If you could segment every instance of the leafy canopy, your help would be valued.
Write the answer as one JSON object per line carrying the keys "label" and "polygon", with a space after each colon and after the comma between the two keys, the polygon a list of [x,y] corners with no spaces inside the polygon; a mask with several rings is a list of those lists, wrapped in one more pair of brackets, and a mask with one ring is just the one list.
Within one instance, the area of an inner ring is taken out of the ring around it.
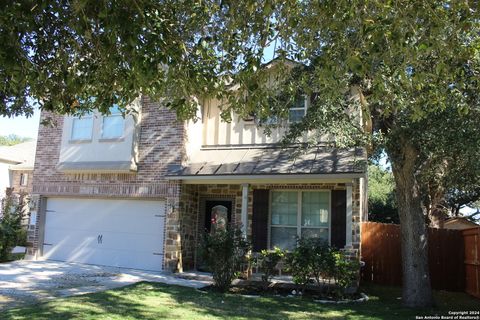
{"label": "leafy canopy", "polygon": [[9,134],[11,135],[1,136],[0,137],[0,146],[10,146],[18,144],[32,140],[32,139],[27,137],[23,137],[13,134]]}
{"label": "leafy canopy", "polygon": [[[0,92],[0,115],[32,114],[31,96],[41,108],[62,113],[81,113],[94,107],[105,113],[113,103],[123,108],[142,93],[158,100],[162,99],[183,118],[195,117],[197,103],[206,97],[218,97],[224,102],[224,118],[228,120],[230,109],[242,114],[258,113],[261,119],[273,111],[280,113],[289,105],[285,100],[301,92],[312,96],[312,105],[304,122],[292,127],[289,137],[293,141],[302,131],[313,129],[336,134],[340,143],[366,142],[357,121],[345,113],[354,105],[361,107],[365,128],[373,127],[373,140],[392,147],[400,137],[417,138],[417,127],[411,125],[451,108],[459,117],[478,109],[479,41],[479,14],[476,1],[312,1],[249,0],[245,1],[142,1],[74,0],[67,3],[62,1],[34,2],[5,2],[1,4],[0,25],[2,46],[0,50],[0,74],[2,85]],[[288,58],[303,63],[274,85],[265,85],[265,80],[272,76],[262,66],[265,47],[271,47],[278,58]],[[347,100],[354,92],[359,99]]]}
{"label": "leafy canopy", "polygon": [[379,165],[373,164],[368,165],[368,209],[369,221],[372,221],[388,223],[399,223],[398,213],[395,196],[395,182],[392,173],[386,170]]}

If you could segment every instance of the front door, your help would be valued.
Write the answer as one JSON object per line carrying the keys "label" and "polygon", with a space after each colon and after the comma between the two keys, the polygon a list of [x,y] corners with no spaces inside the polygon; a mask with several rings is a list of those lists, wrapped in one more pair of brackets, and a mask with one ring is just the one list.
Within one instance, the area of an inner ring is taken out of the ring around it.
{"label": "front door", "polygon": [[227,213],[228,221],[230,224],[232,217],[232,200],[228,200],[222,199],[224,200],[205,200],[205,215],[204,227],[207,232],[211,232],[212,218],[212,212],[214,208],[218,206],[222,206],[226,208],[227,209]]}

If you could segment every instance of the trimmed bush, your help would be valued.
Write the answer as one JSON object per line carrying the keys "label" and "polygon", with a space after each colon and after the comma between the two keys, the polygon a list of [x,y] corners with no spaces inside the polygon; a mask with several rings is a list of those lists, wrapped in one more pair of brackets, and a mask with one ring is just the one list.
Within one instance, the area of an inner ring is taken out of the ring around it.
{"label": "trimmed bush", "polygon": [[246,263],[247,259],[246,256],[250,249],[250,245],[244,238],[240,229],[229,224],[225,229],[219,229],[214,232],[205,234],[201,249],[202,257],[213,277],[214,285],[219,291],[223,292],[227,291],[234,279],[239,276],[242,264]]}
{"label": "trimmed bush", "polygon": [[273,250],[262,250],[258,258],[257,262],[259,266],[263,271],[262,277],[262,281],[269,282],[273,276],[275,272],[275,268],[280,261],[285,257],[285,252],[276,246]]}
{"label": "trimmed bush", "polygon": [[351,259],[342,252],[330,246],[323,239],[315,238],[308,239],[299,239],[296,248],[287,255],[287,269],[291,274],[294,282],[304,289],[307,284],[314,283],[318,286],[328,284],[330,285],[333,280],[336,286],[333,293],[340,296],[344,295],[346,288],[357,285],[360,263],[355,259]]}

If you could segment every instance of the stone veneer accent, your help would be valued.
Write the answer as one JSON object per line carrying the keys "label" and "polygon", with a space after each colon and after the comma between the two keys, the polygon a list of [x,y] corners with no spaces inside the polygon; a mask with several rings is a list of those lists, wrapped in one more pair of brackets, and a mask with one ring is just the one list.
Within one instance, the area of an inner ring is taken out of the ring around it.
{"label": "stone veneer accent", "polygon": [[[239,223],[241,220],[241,208],[242,186],[239,184],[211,184],[209,185],[181,185],[178,208],[175,214],[171,216],[168,222],[172,234],[167,236],[167,244],[168,250],[165,259],[169,261],[170,266],[174,266],[178,270],[183,267],[183,269],[192,269],[195,265],[197,249],[200,243],[203,232],[204,212],[202,212],[201,203],[202,199],[215,198],[222,198],[233,199],[232,223]],[[250,184],[248,198],[248,224],[247,235],[251,238],[252,226],[252,203],[253,189],[278,189],[309,190],[319,189],[342,190],[346,189],[346,183],[320,183],[318,184]],[[358,256],[360,245],[360,196],[359,179],[355,179],[352,185],[352,244],[353,248],[345,250],[353,256]],[[174,241],[169,241],[168,238],[175,239]],[[172,235],[176,231],[176,236]]]}

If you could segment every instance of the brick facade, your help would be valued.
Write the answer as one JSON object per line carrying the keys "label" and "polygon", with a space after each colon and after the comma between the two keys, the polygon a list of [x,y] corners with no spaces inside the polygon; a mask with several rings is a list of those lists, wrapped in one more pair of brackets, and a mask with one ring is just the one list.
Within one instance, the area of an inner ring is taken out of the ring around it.
{"label": "brick facade", "polygon": [[[63,121],[63,116],[43,112],[40,120],[52,119],[57,125],[53,127],[40,126],[39,130],[35,163],[33,193],[45,195],[52,194],[63,194],[125,196],[129,197],[135,194],[146,197],[151,196],[165,195],[163,191],[155,190],[155,186],[161,184],[166,185],[170,184],[165,178],[168,167],[172,165],[181,165],[184,154],[185,125],[177,121],[175,113],[160,107],[157,103],[152,102],[147,98],[142,98],[142,110],[138,154],[138,172],[115,174],[110,173],[102,174],[95,173],[67,174],[55,170],[59,160]],[[117,186],[120,185],[126,186],[125,190],[117,190],[108,193],[108,186]],[[105,186],[104,191],[98,186]]]}
{"label": "brick facade", "polygon": [[[12,184],[11,186],[16,193],[24,193],[31,194],[33,185],[33,170],[13,170],[11,171],[12,177]],[[22,185],[21,182],[21,177],[22,175],[26,175],[27,182],[26,185]]]}
{"label": "brick facade", "polygon": [[[34,257],[38,252],[41,229],[44,223],[45,199],[50,196],[139,198],[163,200],[166,204],[166,214],[164,248],[164,266],[165,270],[180,271],[193,268],[197,259],[198,249],[204,226],[202,203],[209,198],[231,199],[233,203],[232,221],[238,224],[241,220],[242,188],[241,184],[214,184],[192,185],[183,184],[179,181],[166,180],[165,176],[170,166],[180,166],[185,156],[186,126],[177,120],[174,112],[161,107],[147,98],[142,98],[141,103],[142,107],[137,160],[137,173],[86,173],[68,174],[60,172],[55,168],[59,161],[63,121],[63,117],[42,111],[41,120],[51,118],[57,125],[53,127],[40,125],[34,171],[29,183],[33,182],[32,189],[33,214],[35,214],[37,223],[34,235],[34,242],[28,253]],[[248,196],[248,224],[247,233],[251,236],[252,202],[253,189],[345,189],[347,185],[339,183],[325,183],[323,184],[250,184]],[[354,249],[358,251],[360,243],[360,191],[358,178],[353,183],[353,225],[352,236]]]}
{"label": "brick facade", "polygon": [[[184,155],[185,125],[177,120],[174,112],[161,107],[156,103],[147,98],[142,98],[141,103],[142,107],[137,159],[137,172],[131,173],[84,173],[70,174],[59,172],[56,168],[59,160],[64,116],[42,111],[41,121],[50,119],[54,126],[48,126],[40,125],[38,137],[32,188],[33,212],[37,217],[34,246],[28,252],[31,256],[35,256],[39,247],[38,243],[43,211],[45,211],[43,199],[49,196],[141,198],[165,200],[168,204],[178,202],[179,183],[167,181],[165,177],[168,167],[181,165]],[[171,233],[167,222],[167,229],[166,236]]]}

